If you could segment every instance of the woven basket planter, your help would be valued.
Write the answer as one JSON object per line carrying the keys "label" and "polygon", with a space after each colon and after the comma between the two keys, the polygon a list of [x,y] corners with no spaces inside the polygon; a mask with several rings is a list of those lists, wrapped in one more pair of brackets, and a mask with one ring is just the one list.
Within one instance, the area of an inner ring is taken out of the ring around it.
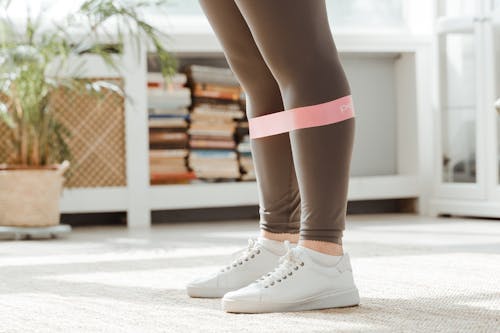
{"label": "woven basket planter", "polygon": [[60,221],[60,215],[59,204],[64,182],[63,174],[70,164],[66,161],[59,165],[40,168],[27,168],[12,166],[0,166],[0,226],[38,227],[58,225]]}

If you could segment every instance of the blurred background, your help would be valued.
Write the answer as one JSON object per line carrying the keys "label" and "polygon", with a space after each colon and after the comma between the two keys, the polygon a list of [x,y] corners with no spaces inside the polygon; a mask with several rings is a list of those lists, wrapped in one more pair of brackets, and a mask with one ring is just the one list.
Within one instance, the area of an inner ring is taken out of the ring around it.
{"label": "blurred background", "polygon": [[[155,222],[213,216],[257,217],[258,198],[248,135],[248,121],[245,111],[245,93],[230,70],[218,41],[196,0],[176,0],[153,2],[134,7],[134,14],[155,29],[155,40],[137,29],[128,31],[122,27],[131,25],[122,17],[112,17],[105,11],[114,8],[117,14],[129,14],[117,3],[102,1],[24,1],[4,1],[4,40],[9,40],[8,25],[12,26],[21,41],[28,33],[27,25],[32,24],[39,39],[48,31],[61,29],[68,23],[65,33],[68,43],[80,43],[78,49],[67,51],[64,67],[52,60],[45,71],[58,67],[58,77],[113,80],[124,89],[121,95],[106,93],[98,101],[74,89],[71,97],[54,94],[53,113],[69,135],[63,140],[70,155],[57,158],[71,161],[59,207],[63,221],[70,224],[115,223],[146,227]],[[496,105],[500,94],[499,71],[499,1],[435,0],[383,0],[375,2],[366,0],[326,0],[328,16],[342,61],[352,86],[359,118],[352,161],[349,206],[349,213],[405,211],[431,216],[443,214],[500,217],[499,119]],[[13,163],[13,147],[22,145],[6,141],[0,147],[0,160],[7,165],[38,164],[28,161]],[[7,123],[0,123],[0,137],[9,138],[12,132]],[[108,61],[114,57],[116,61],[111,67]],[[91,38],[77,39],[88,34]]]}
{"label": "blurred background", "polygon": [[[213,301],[202,304],[210,309],[205,314],[198,303],[184,298],[183,282],[191,276],[224,263],[248,235],[255,234],[259,217],[259,201],[248,131],[245,91],[229,68],[220,45],[196,0],[144,1],[89,0],[85,1],[21,1],[0,1],[0,238],[8,240],[57,238],[52,241],[0,242],[0,266],[6,282],[0,296],[0,310],[0,322],[9,322],[11,331],[23,331],[22,322],[29,320],[46,332],[77,328],[72,316],[86,320],[88,330],[162,331],[155,324],[174,325],[174,331],[194,330],[190,318],[203,314],[223,331],[234,332],[238,324],[226,322]],[[353,92],[357,121],[349,185],[346,248],[352,255],[366,306],[363,319],[355,311],[287,317],[296,325],[287,331],[321,330],[325,319],[339,330],[452,331],[495,331],[499,316],[498,265],[500,229],[500,0],[326,0],[329,22]],[[15,314],[24,308],[41,307],[48,304],[68,318],[44,310],[32,318],[27,314]],[[119,319],[101,314],[112,304]],[[200,319],[196,324],[208,331],[216,329]],[[383,319],[370,309],[391,311]],[[260,323],[260,331],[273,330],[269,323]],[[438,274],[434,278],[425,274],[429,266]],[[382,277],[379,267],[389,267]]]}

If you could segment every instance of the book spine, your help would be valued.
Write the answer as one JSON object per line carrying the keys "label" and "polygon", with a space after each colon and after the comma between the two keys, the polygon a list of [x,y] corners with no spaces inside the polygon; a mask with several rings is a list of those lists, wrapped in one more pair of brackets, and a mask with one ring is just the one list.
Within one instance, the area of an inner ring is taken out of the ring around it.
{"label": "book spine", "polygon": [[218,84],[207,83],[203,83],[195,82],[194,87],[196,89],[209,91],[213,91],[226,92],[240,95],[242,91],[239,85],[233,86],[226,86]]}
{"label": "book spine", "polygon": [[238,93],[219,91],[213,91],[205,90],[195,87],[193,91],[193,95],[196,97],[200,97],[211,98],[227,100],[231,101],[235,101],[239,100],[240,96]]}

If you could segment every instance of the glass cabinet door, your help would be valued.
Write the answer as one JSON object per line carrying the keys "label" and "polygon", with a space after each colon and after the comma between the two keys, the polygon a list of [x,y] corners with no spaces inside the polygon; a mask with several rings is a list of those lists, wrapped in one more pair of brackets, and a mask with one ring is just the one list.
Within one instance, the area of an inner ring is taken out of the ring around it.
{"label": "glass cabinet door", "polygon": [[477,183],[476,168],[477,103],[476,99],[477,93],[477,79],[476,74],[477,58],[475,45],[476,39],[474,33],[445,33],[440,37],[441,87],[441,143],[442,181],[453,183]]}
{"label": "glass cabinet door", "polygon": [[482,91],[483,87],[481,72],[484,65],[481,59],[481,22],[477,19],[482,13],[482,2],[475,0],[443,0],[438,2],[438,63],[440,132],[437,162],[437,166],[440,180],[438,188],[439,195],[451,198],[480,198],[485,197],[484,174],[482,170],[484,154],[483,141],[479,140],[483,129],[480,117],[483,104],[481,99],[484,95]]}

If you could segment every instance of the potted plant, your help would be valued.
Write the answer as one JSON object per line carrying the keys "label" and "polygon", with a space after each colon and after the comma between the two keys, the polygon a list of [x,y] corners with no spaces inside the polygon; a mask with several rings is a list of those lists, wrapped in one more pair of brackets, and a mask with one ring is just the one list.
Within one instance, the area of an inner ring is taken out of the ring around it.
{"label": "potted plant", "polygon": [[[112,82],[83,80],[75,73],[61,75],[61,69],[68,68],[70,59],[85,53],[92,53],[100,57],[110,66],[118,70],[120,57],[124,42],[133,43],[139,53],[145,39],[153,46],[159,57],[164,77],[168,79],[175,71],[176,61],[164,47],[162,33],[143,18],[148,11],[163,8],[166,1],[87,0],[74,12],[55,22],[52,17],[44,17],[44,11],[32,18],[29,13],[20,32],[19,22],[14,22],[8,17],[10,1],[0,1],[0,119],[9,129],[9,139],[1,145],[7,145],[11,153],[7,161],[1,161],[0,170],[0,226],[48,226],[60,223],[59,200],[63,185],[63,174],[68,167],[71,156],[66,140],[71,134],[57,119],[50,97],[59,89],[68,89],[75,93],[94,94],[96,98],[104,91],[123,94],[119,85]],[[113,38],[113,43],[102,43],[103,35]]]}

